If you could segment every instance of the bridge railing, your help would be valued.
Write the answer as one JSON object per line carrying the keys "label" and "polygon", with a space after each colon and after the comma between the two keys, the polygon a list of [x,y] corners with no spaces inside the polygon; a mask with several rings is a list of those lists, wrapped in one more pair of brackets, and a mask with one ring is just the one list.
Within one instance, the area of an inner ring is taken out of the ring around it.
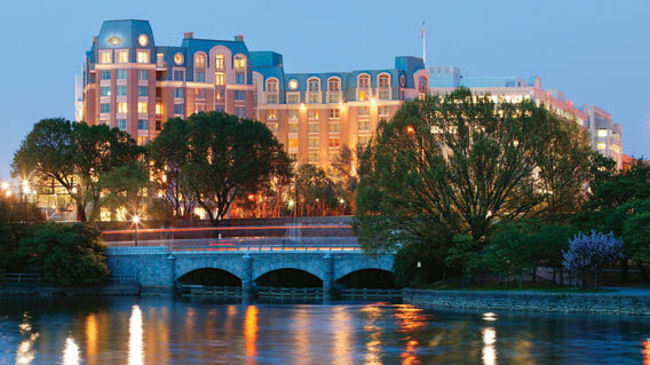
{"label": "bridge railing", "polygon": [[203,245],[201,246],[180,246],[172,247],[170,251],[177,252],[349,252],[358,253],[363,251],[359,245],[268,245],[222,246],[217,246]]}
{"label": "bridge railing", "polygon": [[43,275],[36,273],[5,273],[0,275],[0,282],[15,282],[19,283],[30,282],[43,282]]}

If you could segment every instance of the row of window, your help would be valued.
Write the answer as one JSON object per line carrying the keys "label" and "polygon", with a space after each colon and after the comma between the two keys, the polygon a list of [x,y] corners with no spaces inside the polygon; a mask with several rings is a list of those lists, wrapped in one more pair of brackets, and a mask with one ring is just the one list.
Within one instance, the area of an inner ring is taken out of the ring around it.
{"label": "row of window", "polygon": [[[366,106],[361,106],[358,110],[358,117],[370,117],[370,107]],[[340,109],[336,108],[328,109],[329,119],[336,119],[340,118]],[[320,110],[316,109],[309,109],[307,112],[308,119],[319,119],[320,114]],[[277,110],[273,109],[267,111],[267,120],[278,120],[278,115]],[[378,106],[378,116],[384,117],[389,115],[389,111],[388,107],[384,106]],[[299,119],[300,114],[299,110],[288,110],[288,119]]]}
{"label": "row of window", "polygon": [[[138,113],[148,113],[148,102],[137,102],[137,109]],[[128,107],[126,102],[117,102],[117,113],[128,113]],[[100,103],[100,113],[111,113],[111,103]],[[158,104],[155,108],[158,109]]]}
{"label": "row of window", "polygon": [[[146,97],[149,96],[149,88],[145,86],[139,86],[137,90],[138,90],[138,96],[142,97]],[[121,85],[116,87],[116,96],[127,96],[127,86],[123,86]],[[100,96],[105,97],[110,97],[111,95],[111,87],[101,87],[100,90]]]}
{"label": "row of window", "polygon": [[[317,77],[312,77],[307,80],[307,91],[312,92],[321,92],[321,80]],[[330,77],[327,81],[328,91],[341,91],[341,79],[338,77]],[[367,74],[358,75],[357,82],[357,88],[369,88],[371,84],[371,76]],[[378,76],[378,88],[390,88],[390,75],[385,73]],[[266,83],[266,92],[278,92],[279,80],[275,78],[269,78]],[[290,89],[297,89],[299,85],[297,80],[293,79],[289,83]]]}
{"label": "row of window", "polygon": [[[115,63],[129,63],[129,49],[120,49],[115,51]],[[113,50],[103,50],[99,52],[99,63],[104,64],[113,64]],[[150,59],[150,50],[136,50],[136,63],[148,64]]]}
{"label": "row of window", "polygon": [[[321,96],[320,92],[307,92],[307,104],[321,104]],[[287,104],[300,104],[300,95],[297,91],[293,93],[287,93]],[[336,104],[341,102],[341,94],[337,92],[327,94],[327,103]],[[267,93],[267,104],[279,104],[279,93]],[[391,100],[392,98],[389,90],[379,90],[376,97],[380,100]],[[358,100],[363,101],[368,100],[368,92],[364,91],[359,91],[358,96]]]}
{"label": "row of window", "polygon": [[[116,119],[116,127],[121,130],[125,131],[127,128],[127,119]],[[148,120],[142,119],[138,119],[138,130],[148,130],[149,127]],[[157,131],[162,130],[162,120],[156,120],[155,126]],[[109,120],[107,119],[100,120],[100,124],[110,126]]]}
{"label": "row of window", "polygon": [[[120,69],[116,70],[116,79],[119,80],[126,80],[127,78],[127,70],[125,69]],[[100,79],[103,80],[110,80],[111,78],[111,71],[109,70],[102,70],[100,74]],[[138,80],[148,80],[148,71],[144,70],[139,70],[138,73]]]}
{"label": "row of window", "polygon": [[[334,122],[330,121],[328,124],[329,133],[340,133],[340,123],[336,121]],[[361,132],[370,132],[370,121],[359,121],[358,126],[358,130]],[[311,122],[308,125],[308,133],[312,134],[316,133],[320,133],[320,124]],[[288,125],[288,133],[299,133],[299,124],[295,122],[289,122]],[[273,125],[277,126],[277,123],[267,123],[267,125]]]}

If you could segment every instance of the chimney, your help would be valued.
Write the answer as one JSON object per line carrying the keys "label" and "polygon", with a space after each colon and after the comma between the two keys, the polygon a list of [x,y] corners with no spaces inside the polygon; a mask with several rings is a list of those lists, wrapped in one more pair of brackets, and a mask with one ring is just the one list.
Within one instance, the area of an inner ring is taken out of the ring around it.
{"label": "chimney", "polygon": [[193,32],[185,32],[184,35],[184,39],[192,39],[193,37]]}
{"label": "chimney", "polygon": [[98,37],[96,36],[94,36],[93,39],[93,44],[94,44],[96,45],[98,41]]}
{"label": "chimney", "polygon": [[236,35],[234,38],[235,41],[239,42],[243,42],[244,40],[244,36],[242,35]]}

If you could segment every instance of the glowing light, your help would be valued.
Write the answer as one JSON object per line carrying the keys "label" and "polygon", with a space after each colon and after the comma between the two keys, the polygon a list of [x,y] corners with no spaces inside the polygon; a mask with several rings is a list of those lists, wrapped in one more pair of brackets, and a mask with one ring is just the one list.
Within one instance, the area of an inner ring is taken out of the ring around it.
{"label": "glowing light", "polygon": [[6,197],[10,197],[12,195],[12,191],[10,190],[6,190],[5,193]]}
{"label": "glowing light", "polygon": [[256,344],[258,328],[258,311],[257,306],[251,305],[247,307],[245,314],[244,327],[245,349],[245,354],[247,358],[247,363],[254,364],[256,355]]}
{"label": "glowing light", "polygon": [[4,191],[5,190],[9,189],[9,183],[5,181],[6,182],[2,182],[1,187]]}
{"label": "glowing light", "polygon": [[145,47],[148,45],[148,39],[147,35],[143,34],[141,34],[138,39],[138,42],[140,46]]}
{"label": "glowing light", "polygon": [[64,365],[75,365],[80,364],[80,353],[79,346],[77,345],[72,337],[67,337],[65,343],[65,347],[64,347],[62,363]]}
{"label": "glowing light", "polygon": [[163,197],[163,193],[162,191],[158,191],[157,196],[159,197],[157,198],[161,198]]}
{"label": "glowing light", "polygon": [[298,88],[298,81],[294,79],[293,79],[289,81],[289,88],[292,90],[294,90]]}
{"label": "glowing light", "polygon": [[519,145],[519,141],[518,140],[514,140],[513,143],[514,147],[517,147]]}
{"label": "glowing light", "polygon": [[415,132],[415,131],[414,127],[410,126],[407,126],[406,128],[406,132],[409,134],[414,134]]}
{"label": "glowing light", "polygon": [[253,201],[255,199],[255,195],[253,194],[248,194],[247,198],[248,198],[249,201]]}
{"label": "glowing light", "polygon": [[291,207],[293,207],[295,203],[294,200],[289,200],[288,202],[288,206]]}
{"label": "glowing light", "polygon": [[339,201],[340,204],[344,204],[345,202],[345,201],[342,197]]}
{"label": "glowing light", "polygon": [[482,336],[484,345],[482,351],[482,356],[483,364],[488,365],[493,365],[497,363],[497,355],[495,346],[496,342],[496,331],[491,327],[489,328],[484,328],[482,332]]}
{"label": "glowing light", "polygon": [[482,319],[485,321],[495,321],[498,319],[496,314],[492,312],[487,312],[482,314]]}
{"label": "glowing light", "polygon": [[129,321],[129,339],[128,362],[129,365],[139,365],[143,364],[143,332],[142,313],[140,308],[137,304],[132,307],[132,312]]}
{"label": "glowing light", "polygon": [[649,339],[645,339],[643,342],[643,348],[641,352],[642,352],[643,358],[644,360],[643,365],[650,365],[650,337]]}
{"label": "glowing light", "polygon": [[97,344],[98,332],[97,319],[95,314],[91,312],[86,319],[85,325],[86,343],[86,352],[88,364],[94,364],[96,360],[97,352]]}
{"label": "glowing light", "polygon": [[135,215],[134,217],[133,215],[132,221],[135,225],[136,224],[140,223],[140,217],[137,215]]}
{"label": "glowing light", "polygon": [[374,104],[376,103],[376,99],[375,98],[371,98],[371,103]]}
{"label": "glowing light", "polygon": [[39,337],[39,333],[32,333],[32,328],[29,322],[31,318],[26,311],[23,315],[23,321],[18,325],[21,336],[25,339],[19,344],[16,353],[16,359],[15,363],[21,365],[27,365],[31,363],[35,357],[34,352],[34,344],[35,340]]}
{"label": "glowing light", "polygon": [[78,190],[76,189],[78,188],[74,187],[71,189],[72,194],[76,194]]}

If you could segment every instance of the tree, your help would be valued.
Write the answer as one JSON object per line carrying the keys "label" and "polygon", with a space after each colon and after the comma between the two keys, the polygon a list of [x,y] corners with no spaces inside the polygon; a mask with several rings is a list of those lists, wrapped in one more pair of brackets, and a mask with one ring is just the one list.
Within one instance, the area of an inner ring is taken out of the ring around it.
{"label": "tree", "polygon": [[136,160],[140,156],[140,151],[135,142],[127,133],[101,125],[90,126],[82,122],[74,123],[60,118],[55,119],[44,119],[37,123],[16,152],[12,163],[13,175],[25,178],[33,176],[42,183],[48,184],[56,182],[65,188],[77,205],[77,216],[80,221],[93,220],[98,218],[101,206],[99,200],[102,191],[99,183],[101,176],[115,168]]}
{"label": "tree", "polygon": [[297,204],[301,215],[325,214],[326,209],[335,209],[338,205],[338,201],[339,191],[337,191],[333,181],[322,168],[311,164],[303,164],[297,168],[294,184]]}
{"label": "tree", "polygon": [[624,258],[623,241],[615,237],[612,232],[605,234],[592,230],[590,234],[578,233],[570,242],[568,250],[563,253],[564,262],[563,263],[565,268],[574,272],[580,272],[582,277],[582,283],[584,286],[584,271],[589,269],[593,270],[594,276],[594,286],[598,289],[600,271],[605,265],[613,263]]}
{"label": "tree", "polygon": [[50,223],[42,226],[35,230],[32,236],[21,239],[17,255],[26,261],[30,270],[41,273],[46,280],[63,285],[84,284],[95,284],[100,283],[107,279],[109,273],[105,261],[105,246],[101,239],[101,234],[95,229],[82,224],[68,226]]}
{"label": "tree", "polygon": [[350,207],[353,212],[354,210],[354,205],[356,198],[356,194],[358,183],[358,177],[357,173],[359,160],[363,149],[359,147],[356,152],[356,156],[348,146],[344,145],[335,159],[332,164],[332,171],[333,179],[340,188],[343,201],[343,206],[340,208]]}
{"label": "tree", "polygon": [[212,224],[216,225],[226,215],[231,204],[241,193],[252,191],[256,191],[269,184],[274,176],[290,176],[290,160],[270,130],[260,122],[240,118],[222,113],[212,112],[194,114],[188,118],[188,135],[189,151],[188,162],[184,170],[188,189],[196,201],[206,212]]}
{"label": "tree", "polygon": [[[153,166],[156,172],[154,175],[159,189],[163,194],[162,198],[167,200],[172,208],[175,216],[180,217],[186,216],[190,217],[196,202],[189,189],[186,179],[185,171],[189,162],[189,156],[190,146],[188,142],[190,124],[179,118],[168,119],[163,129],[153,142],[149,145],[149,156],[153,162]],[[160,203],[156,206],[161,207]]]}
{"label": "tree", "polygon": [[650,261],[650,210],[646,210],[633,215],[626,220],[624,224],[623,235],[626,251],[632,260],[636,261],[641,272],[642,277],[644,281],[648,280],[643,263]]}
{"label": "tree", "polygon": [[19,271],[25,267],[26,263],[15,255],[21,239],[30,235],[35,226],[41,224],[45,221],[43,213],[35,204],[26,202],[19,202],[14,196],[0,198],[0,272],[11,271]]}
{"label": "tree", "polygon": [[[435,96],[405,103],[389,123],[380,123],[377,135],[363,155],[360,170],[361,179],[357,196],[356,219],[361,228],[360,240],[386,236],[399,231],[403,237],[422,237],[422,227],[443,226],[452,234],[465,233],[484,246],[493,230],[494,223],[514,220],[540,212],[548,206],[552,192],[547,186],[565,186],[573,192],[573,200],[581,188],[564,168],[580,159],[577,169],[583,168],[588,164],[582,160],[586,155],[581,151],[570,158],[558,153],[556,159],[566,158],[568,162],[562,163],[562,173],[553,174],[553,182],[544,182],[541,170],[556,171],[557,167],[546,167],[542,155],[547,153],[558,139],[563,139],[573,131],[560,126],[571,121],[560,120],[544,108],[530,102],[495,104],[489,96],[475,96],[467,88],[460,88],[443,98]],[[375,244],[385,249],[392,249],[391,245],[401,241],[396,239]],[[373,231],[380,230],[390,233],[363,235],[366,229]],[[572,195],[565,191],[563,200]],[[581,139],[573,143],[587,143]],[[576,171],[577,176],[582,176],[582,171]]]}
{"label": "tree", "polygon": [[139,207],[143,205],[145,192],[151,187],[149,179],[149,171],[147,165],[142,161],[133,161],[115,168],[101,176],[99,183],[99,189],[103,192],[98,201],[99,206],[105,207],[110,211],[112,216],[122,209],[124,215],[119,217],[122,220],[129,220],[130,217],[143,213],[137,211]]}

